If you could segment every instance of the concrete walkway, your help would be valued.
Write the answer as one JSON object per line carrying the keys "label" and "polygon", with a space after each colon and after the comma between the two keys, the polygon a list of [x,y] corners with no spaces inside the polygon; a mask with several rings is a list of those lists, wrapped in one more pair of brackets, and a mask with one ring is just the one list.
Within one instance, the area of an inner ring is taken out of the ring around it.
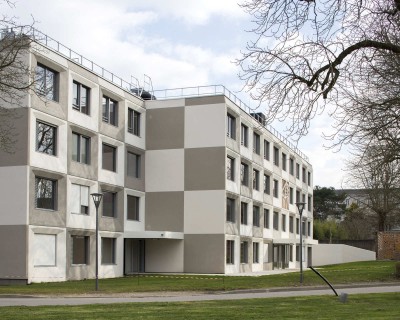
{"label": "concrete walkway", "polygon": [[[89,296],[53,297],[25,296],[12,296],[0,295],[0,306],[27,306],[72,305],[100,304],[146,302],[181,302],[198,301],[221,300],[234,300],[243,299],[266,298],[292,297],[299,296],[334,295],[333,290],[322,287],[306,287],[300,288],[282,288],[258,290],[240,290],[228,292],[203,293],[195,292],[161,292],[105,295],[101,293],[95,295]],[[382,283],[380,284],[360,285],[338,286],[336,290],[338,294],[347,293],[348,295],[355,294],[394,292],[400,293],[400,283]],[[351,299],[350,295],[347,299]]]}

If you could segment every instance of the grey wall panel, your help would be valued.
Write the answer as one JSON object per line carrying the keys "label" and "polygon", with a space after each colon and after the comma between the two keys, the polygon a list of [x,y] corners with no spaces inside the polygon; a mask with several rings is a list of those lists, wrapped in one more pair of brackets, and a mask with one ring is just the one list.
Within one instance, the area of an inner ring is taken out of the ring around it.
{"label": "grey wall panel", "polygon": [[27,279],[27,262],[26,260],[28,255],[27,248],[27,225],[9,225],[7,226],[0,226],[0,274],[0,278],[9,279]]}
{"label": "grey wall panel", "polygon": [[184,192],[148,192],[146,195],[146,208],[145,231],[166,231],[183,232],[184,222]]}

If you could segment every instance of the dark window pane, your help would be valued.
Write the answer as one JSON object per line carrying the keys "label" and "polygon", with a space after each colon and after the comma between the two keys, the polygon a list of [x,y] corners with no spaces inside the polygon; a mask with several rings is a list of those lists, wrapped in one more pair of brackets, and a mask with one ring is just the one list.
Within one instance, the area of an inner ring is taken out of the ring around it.
{"label": "dark window pane", "polygon": [[85,236],[72,236],[72,264],[88,264],[89,260],[89,237]]}
{"label": "dark window pane", "polygon": [[128,220],[132,220],[139,221],[139,208],[140,198],[135,196],[132,196],[128,195],[127,198],[127,218]]}
{"label": "dark window pane", "polygon": [[110,217],[115,217],[116,207],[116,193],[108,192],[104,192],[103,195],[103,216]]}
{"label": "dark window pane", "polygon": [[101,260],[102,264],[115,264],[115,238],[101,238],[102,240],[102,258]]}
{"label": "dark window pane", "polygon": [[37,151],[48,154],[53,155],[57,154],[56,153],[56,127],[41,122],[37,122],[37,136],[36,134],[37,141],[37,145],[36,147]]}
{"label": "dark window pane", "polygon": [[116,170],[116,148],[105,144],[103,144],[102,162],[103,162],[102,168],[106,170],[113,171],[115,172]]}
{"label": "dark window pane", "polygon": [[36,208],[55,210],[55,200],[56,194],[55,196],[56,181],[44,178],[40,178],[38,176],[35,180],[36,198]]}

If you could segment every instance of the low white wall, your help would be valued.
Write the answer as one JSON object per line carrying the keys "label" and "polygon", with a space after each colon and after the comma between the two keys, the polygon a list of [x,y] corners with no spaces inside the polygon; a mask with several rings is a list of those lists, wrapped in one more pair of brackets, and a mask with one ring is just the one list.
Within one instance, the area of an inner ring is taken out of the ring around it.
{"label": "low white wall", "polygon": [[340,244],[319,244],[312,248],[312,266],[318,266],[343,263],[361,261],[367,261],[376,260],[376,252],[367,250],[351,246]]}

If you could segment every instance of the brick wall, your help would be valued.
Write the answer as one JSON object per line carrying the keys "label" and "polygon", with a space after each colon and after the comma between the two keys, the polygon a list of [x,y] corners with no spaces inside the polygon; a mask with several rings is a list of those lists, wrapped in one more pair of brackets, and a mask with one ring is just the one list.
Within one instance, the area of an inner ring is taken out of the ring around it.
{"label": "brick wall", "polygon": [[400,260],[400,231],[390,231],[388,232],[378,232],[377,239],[378,244],[377,257],[378,260],[384,260],[388,259],[393,260]]}

